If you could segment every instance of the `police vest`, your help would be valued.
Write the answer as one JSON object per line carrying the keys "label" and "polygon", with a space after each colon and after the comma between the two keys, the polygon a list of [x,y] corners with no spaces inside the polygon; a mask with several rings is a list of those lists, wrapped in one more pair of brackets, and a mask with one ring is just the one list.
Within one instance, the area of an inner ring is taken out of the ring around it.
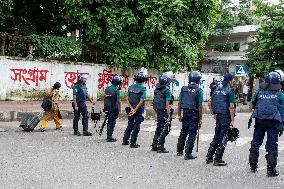
{"label": "police vest", "polygon": [[104,108],[104,110],[108,110],[107,111],[111,110],[118,109],[117,100],[117,93],[118,89],[117,88],[111,89],[109,88],[111,87],[107,87],[105,90]]}
{"label": "police vest", "polygon": [[199,86],[195,87],[184,86],[181,90],[182,95],[181,102],[181,108],[183,109],[194,110],[198,110],[198,94],[200,89],[197,87]]}
{"label": "police vest", "polygon": [[[144,91],[145,87],[137,87],[137,85],[133,84],[135,85],[131,85],[128,90],[129,96],[129,102],[134,109],[139,103],[143,94],[143,89]],[[141,107],[144,108],[144,101]]]}
{"label": "police vest", "polygon": [[87,88],[85,84],[83,85],[78,84],[73,87],[78,86],[78,91],[76,97],[76,99],[77,103],[81,103],[86,101],[87,95]]}
{"label": "police vest", "polygon": [[166,109],[166,91],[170,88],[164,85],[161,86],[157,87],[154,92],[153,107],[154,109],[159,110]]}
{"label": "police vest", "polygon": [[222,88],[218,88],[213,92],[212,105],[212,110],[214,114],[230,114],[230,110],[229,93],[230,93],[232,89],[230,88],[226,88],[220,87]]}
{"label": "police vest", "polygon": [[282,110],[278,96],[281,94],[280,90],[270,90],[260,89],[257,96],[254,98],[257,98],[256,106],[252,115],[253,118],[264,119],[272,120],[276,120],[280,122],[282,122],[281,111],[283,114]]}

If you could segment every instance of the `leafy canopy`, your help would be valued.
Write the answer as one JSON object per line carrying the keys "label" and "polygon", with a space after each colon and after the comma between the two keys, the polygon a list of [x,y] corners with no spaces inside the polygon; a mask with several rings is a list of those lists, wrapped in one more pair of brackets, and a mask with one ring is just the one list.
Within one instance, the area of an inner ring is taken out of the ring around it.
{"label": "leafy canopy", "polygon": [[156,68],[160,70],[189,70],[196,67],[197,62],[202,56],[202,50],[209,34],[209,30],[213,28],[218,16],[219,4],[217,0],[63,0],[69,16],[70,23],[74,24],[83,29],[83,35],[85,39],[101,49],[104,53],[106,61],[109,65],[123,68],[132,67],[145,67]]}
{"label": "leafy canopy", "polygon": [[258,76],[262,76],[271,70],[279,68],[282,69],[284,68],[284,7],[284,2],[280,0],[280,3],[276,5],[272,5],[259,0],[254,2],[256,4],[257,8],[256,14],[262,18],[262,22],[261,27],[258,31],[258,35],[255,42],[251,43],[247,55],[249,59],[248,66],[249,64],[251,74]]}

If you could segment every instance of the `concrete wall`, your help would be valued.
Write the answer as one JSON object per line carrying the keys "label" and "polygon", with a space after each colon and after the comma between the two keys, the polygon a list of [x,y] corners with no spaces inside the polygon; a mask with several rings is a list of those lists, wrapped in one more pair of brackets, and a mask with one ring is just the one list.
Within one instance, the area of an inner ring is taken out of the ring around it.
{"label": "concrete wall", "polygon": [[[133,77],[137,72],[139,70],[132,69],[128,69],[123,72],[121,69],[112,69],[104,65],[81,63],[72,63],[52,61],[51,62],[35,60],[18,59],[0,56],[0,100],[18,100],[41,99],[45,92],[51,88],[55,82],[59,81],[62,85],[61,91],[63,99],[68,100],[72,99],[72,86],[77,80],[77,76],[81,73],[88,74],[89,78],[87,82],[89,93],[92,97],[97,98],[110,83],[111,78],[113,74],[117,74],[121,75],[123,79],[122,90],[126,91],[129,85],[133,84]],[[147,90],[147,96],[150,100],[153,95],[154,90],[158,80],[159,71],[153,69],[149,69],[148,72],[150,78],[146,84]],[[205,99],[208,99],[210,91],[209,86],[214,77],[220,81],[221,81],[221,76],[214,74],[203,74],[203,78],[201,82],[201,86],[204,91]],[[187,84],[187,73],[179,73],[174,75],[180,84],[179,86],[172,86],[174,94],[177,97],[182,86]]]}

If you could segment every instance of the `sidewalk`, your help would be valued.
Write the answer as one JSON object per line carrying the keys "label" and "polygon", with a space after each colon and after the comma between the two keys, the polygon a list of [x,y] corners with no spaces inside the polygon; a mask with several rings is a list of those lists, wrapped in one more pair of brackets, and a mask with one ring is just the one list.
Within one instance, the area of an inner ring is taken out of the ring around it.
{"label": "sidewalk", "polygon": [[[42,101],[0,101],[0,122],[20,121],[26,116],[29,114],[34,113],[38,113],[42,111],[41,105]],[[72,108],[71,103],[70,101],[62,101],[60,104],[60,108],[62,115],[63,119],[72,119],[73,117],[73,112]],[[148,119],[152,118],[154,114],[153,110],[151,106],[151,101],[147,101],[145,106],[146,108],[146,119]],[[240,104],[237,107],[237,112],[239,113],[250,112],[248,106],[244,106]],[[102,110],[103,104],[102,102],[97,102],[95,106],[95,111],[98,112]],[[209,109],[206,102],[205,104],[204,102],[204,112],[208,114],[209,112],[210,114]],[[123,106],[123,116],[121,117],[125,118],[126,117],[124,109],[126,107],[126,103],[123,103],[122,108]],[[90,112],[92,107],[91,103],[87,103]],[[175,104],[174,108],[176,111],[177,107],[177,102],[173,103]]]}

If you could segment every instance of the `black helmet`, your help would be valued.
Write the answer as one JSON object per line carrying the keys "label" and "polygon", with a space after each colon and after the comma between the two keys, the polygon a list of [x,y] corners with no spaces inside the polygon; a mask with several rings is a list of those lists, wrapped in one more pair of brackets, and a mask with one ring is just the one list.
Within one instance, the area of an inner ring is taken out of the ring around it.
{"label": "black helmet", "polygon": [[239,137],[239,130],[236,128],[230,128],[227,133],[227,140],[232,142],[236,141]]}

